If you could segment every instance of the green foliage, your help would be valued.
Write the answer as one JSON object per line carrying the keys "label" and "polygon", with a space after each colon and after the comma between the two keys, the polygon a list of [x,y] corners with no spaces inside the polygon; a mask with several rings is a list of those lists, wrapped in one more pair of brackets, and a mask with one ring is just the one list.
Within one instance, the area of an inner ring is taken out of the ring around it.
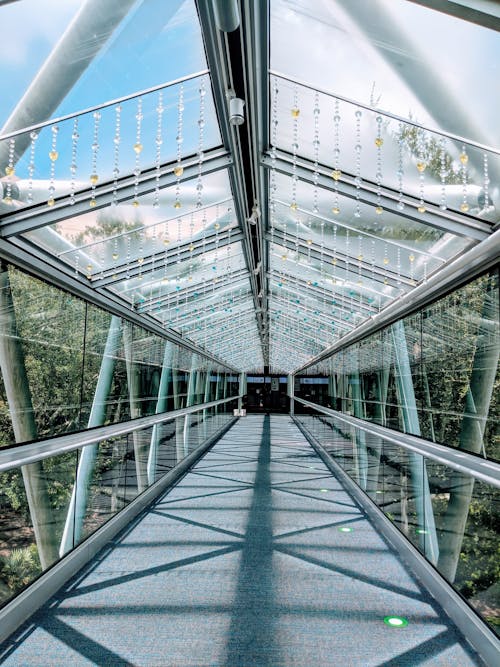
{"label": "green foliage", "polygon": [[0,578],[4,580],[10,590],[14,593],[18,591],[35,579],[41,572],[41,568],[36,545],[33,544],[27,547],[13,550],[8,556],[0,558]]}

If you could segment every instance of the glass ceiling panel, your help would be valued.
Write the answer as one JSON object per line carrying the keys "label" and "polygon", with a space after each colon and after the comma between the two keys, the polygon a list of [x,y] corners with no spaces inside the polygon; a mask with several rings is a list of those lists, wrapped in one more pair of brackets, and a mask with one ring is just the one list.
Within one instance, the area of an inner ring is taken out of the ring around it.
{"label": "glass ceiling panel", "polygon": [[[472,244],[468,239],[456,236],[385,210],[381,216],[376,214],[373,207],[301,181],[297,183],[296,192],[297,209],[289,208],[293,195],[293,178],[276,173],[270,177],[275,179],[276,188],[274,199],[275,204],[272,226],[279,234],[285,234],[290,244],[298,240],[325,249],[325,262],[332,261],[331,255],[339,262],[346,257],[352,259],[355,265],[363,264],[368,269],[380,268],[383,275],[408,278],[412,281],[419,281]],[[336,215],[332,209],[339,210]]]}
{"label": "glass ceiling panel", "polygon": [[362,186],[367,180],[381,196],[385,187],[396,192],[402,201],[407,193],[421,201],[424,208],[427,203],[493,222],[500,219],[500,189],[497,184],[500,173],[500,156],[461,141],[456,141],[357,106],[276,77],[271,77],[271,87],[274,131],[273,142],[278,148],[329,168],[338,171],[338,178],[343,180],[347,174]]}
{"label": "glass ceiling panel", "polygon": [[70,205],[82,190],[90,190],[95,196],[88,202],[91,208],[99,198],[99,187],[105,184],[115,191],[120,178],[130,175],[137,184],[142,173],[153,168],[152,175],[160,175],[160,166],[171,161],[181,177],[186,157],[196,154],[203,161],[205,150],[218,146],[221,142],[208,76],[205,75],[135,99],[45,127],[39,131],[20,135],[0,141],[0,155],[3,197],[0,203],[0,214],[44,202],[49,209],[60,196],[70,195]]}
{"label": "glass ceiling panel", "polygon": [[[130,273],[141,265],[151,268],[153,261],[164,263],[166,257],[173,261],[182,245],[186,245],[188,251],[199,253],[209,238],[217,244],[219,237],[227,238],[224,232],[235,230],[237,223],[234,211],[227,171],[223,170],[203,176],[202,205],[198,208],[199,199],[198,180],[192,180],[160,190],[156,199],[155,193],[138,197],[138,207],[133,199],[118,205],[113,205],[100,209],[90,209],[87,213],[64,220],[48,227],[27,232],[23,236],[83,273],[95,279]],[[181,209],[175,209],[175,201],[182,201]]]}
{"label": "glass ceiling panel", "polygon": [[[77,10],[82,7],[77,21],[85,28],[71,35],[71,48],[64,49],[64,58],[72,57],[71,66],[95,51],[95,55],[86,69],[76,81],[68,80],[64,97],[53,101],[51,117],[67,114],[179,78],[207,68],[199,22],[193,0],[153,0],[134,2],[123,0],[124,17],[117,26],[108,24],[115,14],[121,16],[117,2],[93,3],[71,0],[43,0],[23,0],[0,7],[3,39],[1,48],[0,73],[6,93],[0,100],[0,120],[2,124],[33,80],[38,70],[50,53]],[[33,118],[30,123],[43,121],[48,118]],[[39,94],[46,94],[52,91],[42,90]],[[59,48],[64,45],[63,35]],[[52,73],[57,78],[57,69]]]}
{"label": "glass ceiling panel", "polygon": [[312,4],[307,0],[271,0],[271,68],[337,94],[370,104],[425,124],[430,123],[445,130],[489,145],[498,145],[500,141],[500,128],[497,121],[497,111],[500,101],[500,87],[492,84],[499,79],[500,33],[403,0],[371,0],[368,12],[365,0],[320,0]]}

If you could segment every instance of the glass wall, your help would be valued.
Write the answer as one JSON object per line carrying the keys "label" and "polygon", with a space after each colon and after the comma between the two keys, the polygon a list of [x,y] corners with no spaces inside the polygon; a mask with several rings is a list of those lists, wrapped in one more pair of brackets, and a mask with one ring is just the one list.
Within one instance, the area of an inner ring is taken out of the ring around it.
{"label": "glass wall", "polygon": [[[210,437],[231,421],[237,400],[209,408],[144,429],[98,442],[71,452],[51,457],[30,465],[10,469],[0,474],[0,605],[7,603],[10,599],[66,553],[98,529],[153,483],[169,471]],[[32,505],[26,489],[37,492],[36,507]],[[117,410],[118,400],[112,410]]]}
{"label": "glass wall", "polygon": [[[493,270],[404,319],[384,328],[301,373],[296,379],[295,396],[392,428],[415,435],[500,462],[500,436],[498,432],[500,413],[500,373],[498,364],[500,345],[499,312],[499,267]],[[318,377],[327,384],[318,385]]]}
{"label": "glass wall", "polygon": [[500,634],[500,589],[499,530],[500,490],[469,475],[456,471],[372,434],[366,433],[335,418],[317,414],[297,416],[302,425],[323,445],[331,456],[367,494],[394,524],[486,621],[494,631]]}
{"label": "glass wall", "polygon": [[0,447],[118,422],[238,395],[238,377],[225,368],[65,292],[30,276],[4,263],[0,268]]}

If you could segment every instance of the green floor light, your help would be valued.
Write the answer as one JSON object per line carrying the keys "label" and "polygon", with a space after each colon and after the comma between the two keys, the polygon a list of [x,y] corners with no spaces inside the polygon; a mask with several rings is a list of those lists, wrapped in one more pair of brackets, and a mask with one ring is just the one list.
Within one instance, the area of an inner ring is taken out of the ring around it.
{"label": "green floor light", "polygon": [[346,526],[341,526],[337,529],[341,532],[347,533],[353,531],[353,528]]}
{"label": "green floor light", "polygon": [[405,617],[391,616],[387,616],[383,619],[385,624],[391,627],[400,628],[408,626],[408,621]]}

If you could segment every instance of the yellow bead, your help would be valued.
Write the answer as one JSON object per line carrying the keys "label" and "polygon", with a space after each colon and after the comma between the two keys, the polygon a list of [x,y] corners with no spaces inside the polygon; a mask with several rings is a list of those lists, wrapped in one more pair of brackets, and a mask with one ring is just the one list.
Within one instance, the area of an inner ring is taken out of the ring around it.
{"label": "yellow bead", "polygon": [[284,262],[285,261],[287,260],[287,255],[285,254],[284,255],[283,254],[281,258]]}
{"label": "yellow bead", "polygon": [[192,252],[194,251],[195,247],[192,243],[189,247],[189,251]]}
{"label": "yellow bead", "polygon": [[49,152],[49,156],[50,160],[54,162],[55,161],[58,159],[58,152],[54,150],[53,150]]}
{"label": "yellow bead", "polygon": [[214,229],[216,230],[220,229],[220,225],[219,223],[215,223],[214,225]]}
{"label": "yellow bead", "polygon": [[91,208],[95,207],[97,203],[95,199],[91,199],[89,203],[89,205]]}
{"label": "yellow bead", "polygon": [[386,257],[384,257],[383,262],[384,265],[388,265],[389,263],[389,259]]}
{"label": "yellow bead", "polygon": [[192,280],[193,279],[191,275],[188,277],[188,282],[191,282]]}
{"label": "yellow bead", "polygon": [[308,280],[307,283],[308,286],[312,286],[310,285],[312,284],[310,280]]}
{"label": "yellow bead", "polygon": [[9,177],[14,176],[15,171],[14,167],[10,166],[7,166],[5,169],[5,174]]}
{"label": "yellow bead", "polygon": [[338,215],[340,213],[340,209],[338,207],[334,207],[333,206],[332,211],[335,215]]}
{"label": "yellow bead", "polygon": [[468,156],[466,153],[462,153],[459,158],[461,163],[464,165],[468,163]]}
{"label": "yellow bead", "polygon": [[460,206],[460,210],[465,213],[469,211],[469,206],[467,202],[463,202]]}
{"label": "yellow bead", "polygon": [[170,241],[170,239],[168,238],[164,238],[163,241],[163,245],[165,246],[169,245]]}
{"label": "yellow bead", "polygon": [[174,168],[174,174],[177,178],[178,177],[182,176],[184,169],[182,166],[179,165]]}
{"label": "yellow bead", "polygon": [[420,161],[416,163],[416,167],[419,172],[422,173],[425,171],[426,167],[427,166],[425,162],[421,161]]}
{"label": "yellow bead", "polygon": [[335,181],[338,181],[341,177],[341,170],[337,169],[336,169],[332,171],[331,176]]}
{"label": "yellow bead", "polygon": [[293,107],[291,110],[291,114],[293,118],[298,118],[300,114],[300,109],[296,107]]}
{"label": "yellow bead", "polygon": [[119,256],[116,252],[112,254],[112,258],[114,261],[118,260]]}
{"label": "yellow bead", "polygon": [[363,259],[363,255],[361,254],[360,253],[357,257],[358,261],[360,261],[360,263]]}
{"label": "yellow bead", "polygon": [[297,211],[297,203],[293,202],[290,206],[290,209],[295,211],[296,209]]}
{"label": "yellow bead", "polygon": [[176,200],[174,203],[174,207],[175,209],[179,209],[181,208],[181,204],[179,200]]}
{"label": "yellow bead", "polygon": [[425,206],[421,205],[417,209],[419,213],[424,213],[426,210]]}
{"label": "yellow bead", "polygon": [[375,144],[377,147],[381,147],[383,144],[383,139],[381,137],[377,137],[375,140]]}
{"label": "yellow bead", "polygon": [[144,259],[145,258],[141,257],[137,259],[138,264],[141,265],[143,264],[144,260]]}
{"label": "yellow bead", "polygon": [[86,268],[88,269],[86,270],[90,273],[91,272],[93,267],[92,264],[88,264]]}
{"label": "yellow bead", "polygon": [[55,202],[55,200],[52,196],[47,202],[47,205],[50,207],[54,206]]}
{"label": "yellow bead", "polygon": [[11,205],[13,201],[11,196],[9,195],[5,196],[2,200],[4,204]]}
{"label": "yellow bead", "polygon": [[307,245],[312,245],[312,239],[307,239]]}
{"label": "yellow bead", "polygon": [[332,264],[335,265],[337,264],[337,259],[334,258],[332,261]]}
{"label": "yellow bead", "polygon": [[91,174],[89,179],[91,184],[94,185],[98,183],[99,178],[97,174],[93,173],[94,174]]}
{"label": "yellow bead", "polygon": [[386,278],[384,278],[384,281],[383,281],[386,286],[388,283],[388,279]]}
{"label": "yellow bead", "polygon": [[363,284],[362,280],[358,280],[357,283],[357,284],[361,286]]}
{"label": "yellow bead", "polygon": [[134,151],[136,154],[140,154],[141,153],[143,149],[143,145],[141,143],[137,142],[138,143],[135,143],[133,147]]}
{"label": "yellow bead", "polygon": [[165,277],[163,277],[161,282],[164,284],[167,284],[169,281],[169,279]]}
{"label": "yellow bead", "polygon": [[381,206],[377,206],[375,209],[375,211],[377,215],[381,215],[383,212],[383,207]]}
{"label": "yellow bead", "polygon": [[132,206],[136,208],[139,207],[139,201],[136,199],[132,201]]}
{"label": "yellow bead", "polygon": [[409,260],[410,262],[414,262],[415,258],[416,257],[412,254],[409,255]]}

